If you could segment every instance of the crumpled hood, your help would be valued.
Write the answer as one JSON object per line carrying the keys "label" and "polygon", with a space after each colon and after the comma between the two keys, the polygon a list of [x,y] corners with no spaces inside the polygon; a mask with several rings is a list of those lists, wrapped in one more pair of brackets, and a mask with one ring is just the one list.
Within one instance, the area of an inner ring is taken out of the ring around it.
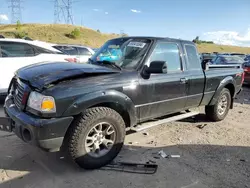
{"label": "crumpled hood", "polygon": [[86,76],[86,74],[103,74],[116,73],[120,72],[113,69],[101,66],[90,64],[81,64],[65,62],[44,62],[46,63],[41,63],[35,64],[21,68],[21,69],[17,70],[16,75],[19,78],[28,82],[32,86],[38,89],[41,89],[45,87],[50,84],[67,79],[75,78],[83,76]]}

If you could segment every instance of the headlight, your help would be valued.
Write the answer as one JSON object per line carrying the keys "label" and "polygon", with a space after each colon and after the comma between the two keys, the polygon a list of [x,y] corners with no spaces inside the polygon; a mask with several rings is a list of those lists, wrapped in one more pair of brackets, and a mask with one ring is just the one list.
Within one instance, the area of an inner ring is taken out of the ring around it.
{"label": "headlight", "polygon": [[27,105],[31,108],[38,111],[46,113],[55,113],[56,111],[56,107],[54,98],[50,96],[45,96],[37,92],[31,92],[29,96],[28,103]]}

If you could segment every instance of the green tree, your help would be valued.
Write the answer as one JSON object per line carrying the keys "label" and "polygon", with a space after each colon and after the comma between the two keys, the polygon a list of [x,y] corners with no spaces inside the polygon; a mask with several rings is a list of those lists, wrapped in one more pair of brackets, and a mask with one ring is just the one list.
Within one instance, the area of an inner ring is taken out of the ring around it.
{"label": "green tree", "polygon": [[16,23],[16,31],[14,35],[15,35],[15,38],[23,38],[27,37],[27,33],[23,31],[22,30],[22,25],[20,21],[18,20]]}
{"label": "green tree", "polygon": [[16,31],[20,32],[22,30],[22,26],[20,21],[18,20],[16,23]]}
{"label": "green tree", "polygon": [[79,28],[75,28],[70,34],[71,39],[72,38],[76,38],[80,37],[81,33],[80,29]]}
{"label": "green tree", "polygon": [[197,37],[194,39],[193,38],[193,42],[197,44],[201,44],[201,41],[199,40],[199,36],[195,36]]}

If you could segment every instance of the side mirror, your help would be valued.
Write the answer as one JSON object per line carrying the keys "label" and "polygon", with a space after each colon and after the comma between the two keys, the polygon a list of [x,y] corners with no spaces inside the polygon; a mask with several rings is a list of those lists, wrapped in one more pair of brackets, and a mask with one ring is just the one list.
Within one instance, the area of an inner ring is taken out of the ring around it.
{"label": "side mirror", "polygon": [[149,68],[146,64],[143,68],[142,73],[141,71],[141,76],[145,79],[149,79],[150,75],[152,74],[156,74],[167,73],[167,62],[163,61],[153,61],[151,62]]}

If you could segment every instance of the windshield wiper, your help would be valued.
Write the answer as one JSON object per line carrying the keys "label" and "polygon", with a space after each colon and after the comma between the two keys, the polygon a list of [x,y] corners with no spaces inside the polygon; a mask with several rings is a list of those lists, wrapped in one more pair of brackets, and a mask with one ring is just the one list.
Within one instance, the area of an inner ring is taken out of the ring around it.
{"label": "windshield wiper", "polygon": [[105,60],[103,61],[98,61],[96,62],[102,64],[106,65],[110,65],[116,68],[117,69],[122,70],[122,68],[114,62],[109,61]]}

